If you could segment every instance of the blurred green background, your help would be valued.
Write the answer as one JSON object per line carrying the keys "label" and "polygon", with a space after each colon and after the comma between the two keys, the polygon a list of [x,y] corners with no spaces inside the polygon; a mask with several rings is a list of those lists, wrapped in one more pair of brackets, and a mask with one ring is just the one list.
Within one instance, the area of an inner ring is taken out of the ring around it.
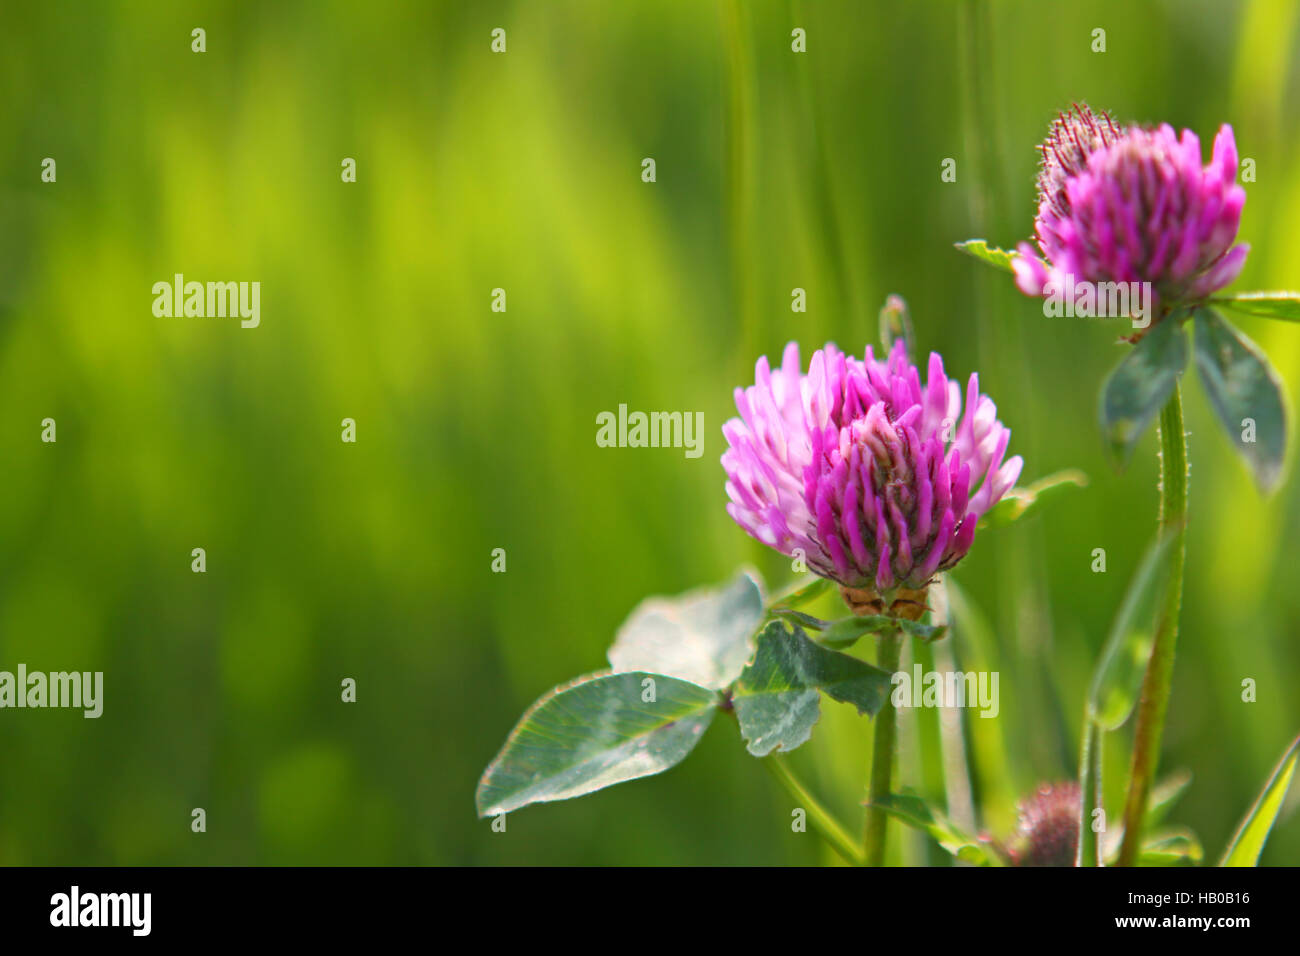
{"label": "blurred green background", "polygon": [[[0,669],[104,671],[105,713],[0,710],[0,864],[193,864],[814,863],[829,860],[812,835],[791,833],[788,801],[721,719],[682,767],[571,802],[524,809],[497,835],[473,814],[475,782],[524,708],[552,685],[601,667],[615,628],[640,598],[722,580],[746,561],[784,587],[789,563],[754,544],[724,514],[721,426],[758,355],[833,340],[852,353],[876,339],[875,311],[891,291],[909,300],[922,349],[941,349],[951,375],[978,371],[1033,479],[1067,466],[1086,470],[1092,485],[1021,526],[981,533],[956,578],[990,624],[985,644],[957,637],[956,661],[1001,672],[1001,716],[970,727],[979,824],[1000,835],[1014,824],[1017,795],[1075,772],[1084,688],[1114,609],[1155,525],[1155,443],[1148,435],[1127,474],[1108,468],[1094,421],[1098,384],[1121,354],[1106,323],[1049,319],[1005,277],[952,250],[953,241],[981,235],[1006,248],[1032,231],[1036,145],[1055,111],[1080,98],[1126,119],[1191,127],[1208,144],[1222,121],[1257,165],[1240,233],[1254,247],[1237,289],[1300,287],[1300,6],[1292,2],[600,2],[3,3],[0,40]],[[1262,501],[1192,382],[1187,388],[1192,474],[1188,577],[1163,769],[1188,768],[1195,782],[1175,813],[1217,855],[1300,722],[1300,598],[1293,552],[1300,526],[1300,480]],[[829,702],[820,729],[793,763],[847,817],[863,794],[870,725]],[[151,285],[179,271],[194,280],[260,280],[262,323],[153,317]],[[595,416],[618,408],[704,412],[705,451],[597,448]],[[1300,328],[1241,317],[1287,380],[1293,404],[1300,388]],[[1104,780],[1112,817],[1120,812],[1131,726],[1109,740]],[[1280,820],[1263,862],[1300,862],[1300,820]],[[903,755],[904,779],[943,801],[936,756]],[[936,859],[922,843],[895,838],[895,861]],[[807,289],[808,313],[791,313],[792,288]],[[207,549],[207,574],[190,572],[193,547]],[[340,182],[342,158],[357,159],[358,182]],[[57,419],[57,444],[39,441],[43,418]],[[507,54],[489,51],[494,27],[507,29]],[[357,444],[340,442],[342,418],[357,420]],[[57,183],[39,182],[45,156],[57,159]],[[807,30],[807,54],[791,53],[792,28]],[[207,53],[190,52],[192,28],[207,30]],[[357,703],[340,702],[342,678],[357,680]],[[490,572],[492,549],[507,549],[507,573]],[[190,832],[193,807],[207,810],[207,833]],[[1089,571],[1096,547],[1107,549],[1108,573]],[[1244,677],[1258,681],[1258,702],[1240,701]],[[657,160],[657,182],[641,182],[642,158]],[[505,314],[489,310],[496,287],[509,295]],[[952,157],[958,181],[940,182],[941,161]],[[1093,29],[1106,30],[1106,53],[1091,52]]]}

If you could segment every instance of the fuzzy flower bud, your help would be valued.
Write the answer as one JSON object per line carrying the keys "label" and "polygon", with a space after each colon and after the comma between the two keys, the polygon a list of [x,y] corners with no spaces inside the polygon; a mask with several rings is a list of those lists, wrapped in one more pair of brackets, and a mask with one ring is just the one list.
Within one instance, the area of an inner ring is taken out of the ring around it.
{"label": "fuzzy flower bud", "polygon": [[1052,212],[1060,216],[1068,216],[1070,209],[1065,187],[1068,180],[1084,171],[1089,154],[1100,147],[1112,145],[1121,137],[1122,131],[1104,110],[1094,114],[1088,106],[1076,104],[1072,110],[1059,114],[1050,127],[1048,137],[1038,148],[1041,154],[1040,172],[1038,178],[1038,196],[1040,202],[1047,202]]}
{"label": "fuzzy flower bud", "polygon": [[1006,851],[1011,865],[1024,867],[1075,866],[1078,847],[1081,802],[1079,785],[1075,782],[1040,785],[1034,795],[1018,803],[1019,816],[1017,830]]}

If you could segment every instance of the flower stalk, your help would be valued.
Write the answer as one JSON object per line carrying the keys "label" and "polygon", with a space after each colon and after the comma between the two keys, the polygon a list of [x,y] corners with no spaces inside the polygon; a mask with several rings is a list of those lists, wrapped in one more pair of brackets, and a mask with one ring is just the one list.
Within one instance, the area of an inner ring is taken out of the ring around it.
{"label": "flower stalk", "polygon": [[1143,682],[1136,727],[1130,779],[1124,814],[1124,834],[1118,861],[1121,866],[1135,866],[1140,851],[1144,816],[1156,769],[1172,683],[1185,559],[1185,527],[1187,511],[1188,461],[1180,392],[1176,386],[1161,414],[1159,427],[1161,475],[1159,523],[1162,531],[1177,534],[1171,557],[1171,574],[1156,624],[1153,648]]}
{"label": "flower stalk", "polygon": [[798,806],[806,811],[809,822],[826,843],[847,862],[856,866],[861,866],[864,858],[848,832],[796,777],[785,758],[777,754],[771,754],[760,761],[795,800]]}
{"label": "flower stalk", "polygon": [[[883,866],[885,853],[888,815],[880,804],[891,794],[897,724],[897,714],[891,700],[887,700],[875,717],[871,766],[868,788],[868,799],[864,838],[864,861],[867,866]],[[892,675],[898,670],[902,644],[902,630],[893,629],[878,635],[877,666],[883,671]]]}

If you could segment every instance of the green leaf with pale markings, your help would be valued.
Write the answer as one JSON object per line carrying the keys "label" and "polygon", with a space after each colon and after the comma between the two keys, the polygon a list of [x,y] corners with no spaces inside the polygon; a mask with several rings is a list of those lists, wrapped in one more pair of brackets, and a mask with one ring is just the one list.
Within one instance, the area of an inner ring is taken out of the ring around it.
{"label": "green leaf with pale markings", "polygon": [[823,646],[841,650],[850,647],[866,634],[885,632],[894,629],[900,630],[905,634],[927,642],[940,639],[947,634],[947,625],[937,625],[879,615],[870,615],[840,619],[831,623],[818,638],[818,643]]}
{"label": "green leaf with pale markings", "polygon": [[881,615],[869,615],[844,618],[831,623],[818,638],[818,643],[830,648],[841,650],[851,647],[865,634],[887,631],[897,626],[895,619]]}
{"label": "green leaf with pale markings", "polygon": [[815,631],[824,631],[831,627],[832,622],[826,621],[812,616],[805,613],[788,608],[774,608],[768,613],[773,617],[785,619]]}
{"label": "green leaf with pale markings", "polygon": [[1100,426],[1109,452],[1121,464],[1127,463],[1140,437],[1171,396],[1188,362],[1188,345],[1178,315],[1171,315],[1155,325],[1122,360],[1103,385],[1099,411]]}
{"label": "green leaf with pale markings", "polygon": [[776,750],[791,751],[808,740],[820,716],[820,692],[856,707],[860,713],[875,715],[887,700],[891,687],[890,675],[855,658],[829,650],[810,640],[797,625],[791,629],[782,621],[772,621],[758,634],[753,662],[746,667],[733,689],[733,701],[741,732],[750,753],[761,758]]}
{"label": "green leaf with pale markings", "polygon": [[1214,311],[1202,308],[1195,312],[1195,355],[1202,382],[1218,418],[1235,448],[1251,469],[1260,487],[1266,491],[1275,487],[1281,475],[1286,443],[1286,415],[1281,381],[1258,346]]}
{"label": "green leaf with pale markings", "polygon": [[683,760],[696,745],[713,718],[721,699],[716,692],[663,674],[631,673],[587,675],[556,689],[539,699],[524,715],[480,780],[475,797],[479,817],[495,816],[534,803],[574,798],[618,783],[663,772]]}
{"label": "green leaf with pale markings", "polygon": [[948,629],[947,625],[937,625],[904,619],[899,619],[898,624],[904,633],[925,642],[930,642],[942,639],[947,633]]}
{"label": "green leaf with pale markings", "polygon": [[637,606],[619,630],[607,656],[615,672],[642,671],[664,674],[714,689],[726,687],[738,677],[752,653],[752,637],[764,616],[764,602],[756,573],[742,572],[724,586],[698,589],[673,598],[651,597]]}
{"label": "green leaf with pale markings", "polygon": [[1003,863],[989,848],[979,842],[975,837],[960,831],[944,814],[932,807],[911,789],[905,787],[903,792],[889,795],[873,804],[904,824],[927,834],[939,844],[943,849],[956,858],[979,866],[999,866]]}
{"label": "green leaf with pale markings", "polygon": [[1210,302],[1241,313],[1291,321],[1300,321],[1300,292],[1290,291],[1257,291],[1243,293],[1236,295],[1211,298]]}
{"label": "green leaf with pale markings", "polygon": [[954,244],[957,249],[975,258],[1008,272],[1013,272],[1011,262],[1019,254],[991,246],[984,239],[973,239],[960,242]]}
{"label": "green leaf with pale markings", "polygon": [[1219,865],[1223,867],[1252,867],[1256,865],[1277,816],[1285,800],[1300,754],[1300,735],[1290,745],[1275,768],[1258,799],[1246,816],[1230,843]]}

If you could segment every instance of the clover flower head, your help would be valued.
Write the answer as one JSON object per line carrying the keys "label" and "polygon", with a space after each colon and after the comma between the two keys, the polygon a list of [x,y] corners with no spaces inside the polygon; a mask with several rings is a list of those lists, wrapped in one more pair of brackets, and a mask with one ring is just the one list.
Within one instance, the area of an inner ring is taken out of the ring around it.
{"label": "clover flower head", "polygon": [[1004,460],[1011,432],[998,419],[994,402],[979,392],[978,376],[970,375],[963,417],[960,385],[946,377],[940,356],[931,352],[924,386],[900,339],[883,361],[868,346],[863,361],[843,354],[831,343],[814,353],[805,375],[796,343],[787,345],[780,368],[771,369],[765,356],[757,362],[754,386],[735,390],[738,416],[722,428],[729,447],[722,457],[731,517],[751,536],[791,557],[800,552],[811,570],[848,588],[890,594],[899,589],[923,590],[935,573],[952,568],[970,549],[978,521],[1014,484],[1023,465],[1019,456]]}
{"label": "clover flower head", "polygon": [[1026,867],[1075,866],[1078,845],[1081,801],[1079,785],[1075,782],[1040,785],[1034,794],[1017,805],[1019,812],[1017,830],[1006,852],[1012,865]]}
{"label": "clover flower head", "polygon": [[1027,295],[1040,296],[1050,284],[1059,290],[1070,283],[1148,282],[1161,307],[1201,300],[1234,280],[1244,265],[1249,246],[1235,243],[1246,192],[1236,181],[1238,156],[1231,126],[1223,125],[1215,137],[1210,164],[1203,166],[1199,138],[1187,129],[1179,135],[1167,124],[1152,129],[1136,126],[1119,129],[1107,114],[1078,107],[1058,117],[1040,150],[1043,155],[1035,230],[1040,259],[1030,244],[1021,243],[1013,263],[1018,287]]}

